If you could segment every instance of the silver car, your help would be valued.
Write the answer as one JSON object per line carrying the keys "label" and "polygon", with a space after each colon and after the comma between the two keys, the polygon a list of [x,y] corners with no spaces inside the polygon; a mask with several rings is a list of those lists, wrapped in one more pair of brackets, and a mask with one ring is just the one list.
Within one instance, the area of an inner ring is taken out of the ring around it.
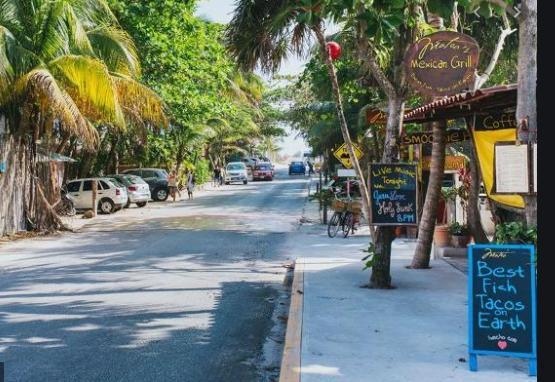
{"label": "silver car", "polygon": [[125,174],[115,174],[113,175],[109,175],[108,177],[121,184],[127,188],[128,200],[127,205],[126,203],[125,208],[129,207],[131,203],[135,203],[138,207],[142,207],[146,206],[151,197],[150,192],[149,185],[140,177],[135,175]]}

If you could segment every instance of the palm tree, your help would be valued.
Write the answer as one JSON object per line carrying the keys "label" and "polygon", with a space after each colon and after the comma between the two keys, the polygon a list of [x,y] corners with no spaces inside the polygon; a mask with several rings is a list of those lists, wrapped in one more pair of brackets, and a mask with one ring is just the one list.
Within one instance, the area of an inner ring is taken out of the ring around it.
{"label": "palm tree", "polygon": [[[124,130],[127,125],[147,122],[162,125],[166,123],[163,102],[155,93],[135,80],[140,74],[140,67],[137,53],[130,37],[120,27],[105,0],[1,0],[0,5],[0,112],[7,118],[8,132],[17,142],[17,148],[30,152],[28,167],[30,172],[24,172],[24,166],[14,168],[15,177],[25,178],[23,182],[30,195],[26,200],[25,212],[29,220],[35,220],[38,227],[49,228],[54,223],[52,217],[44,220],[44,212],[52,211],[36,179],[36,153],[38,141],[50,146],[63,144],[71,137],[76,137],[82,146],[91,151],[98,142],[98,134],[93,124],[98,123]],[[0,215],[9,207],[5,204],[20,205],[23,201],[12,196],[2,199],[8,201],[0,207]],[[1,182],[0,191],[4,195],[11,195],[7,182]],[[17,156],[16,146],[12,145],[12,156]],[[0,232],[4,233],[9,227],[0,226]]]}

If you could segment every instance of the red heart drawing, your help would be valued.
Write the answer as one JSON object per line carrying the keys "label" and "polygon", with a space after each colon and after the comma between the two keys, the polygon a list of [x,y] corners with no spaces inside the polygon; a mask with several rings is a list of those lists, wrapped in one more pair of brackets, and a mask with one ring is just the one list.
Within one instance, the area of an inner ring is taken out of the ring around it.
{"label": "red heart drawing", "polygon": [[506,349],[508,344],[507,343],[506,341],[501,341],[500,339],[497,344],[500,349],[502,350]]}

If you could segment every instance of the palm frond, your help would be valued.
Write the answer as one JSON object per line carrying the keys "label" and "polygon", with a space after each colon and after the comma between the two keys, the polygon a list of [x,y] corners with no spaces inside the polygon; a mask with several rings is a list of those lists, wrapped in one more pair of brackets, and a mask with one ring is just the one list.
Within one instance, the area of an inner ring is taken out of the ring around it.
{"label": "palm frond", "polygon": [[122,29],[114,26],[103,25],[89,31],[88,36],[97,57],[105,62],[111,72],[114,72],[129,76],[139,77],[141,72],[140,63],[135,45],[129,34]]}
{"label": "palm frond", "polygon": [[167,108],[163,101],[154,91],[142,84],[128,77],[113,75],[112,76],[117,92],[119,101],[125,115],[130,117],[136,122],[144,123],[147,122],[163,127],[168,126],[168,120],[165,111]]}
{"label": "palm frond", "polygon": [[89,57],[72,55],[62,56],[49,63],[49,68],[53,74],[57,76],[64,85],[64,89],[71,95],[79,106],[82,113],[92,119],[113,124],[121,128],[125,128],[125,120],[119,102],[117,90],[112,78],[103,62],[97,59]]}
{"label": "palm frond", "polygon": [[98,136],[96,130],[86,119],[68,93],[61,88],[52,74],[47,69],[37,69],[30,72],[26,75],[18,79],[14,88],[16,96],[21,100],[21,104],[32,104],[37,105],[45,120],[58,119],[61,123],[62,131],[78,137],[86,146],[91,147],[98,143]]}

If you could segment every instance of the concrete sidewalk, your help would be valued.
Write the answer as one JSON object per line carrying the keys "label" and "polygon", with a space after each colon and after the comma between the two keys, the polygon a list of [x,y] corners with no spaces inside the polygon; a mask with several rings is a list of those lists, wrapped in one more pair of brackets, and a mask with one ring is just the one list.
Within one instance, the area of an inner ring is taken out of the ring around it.
{"label": "concrete sidewalk", "polygon": [[[306,240],[298,245],[292,255],[297,256],[288,327],[298,326],[297,335],[290,334],[289,327],[280,381],[323,382],[329,381],[366,382],[423,381],[427,382],[466,381],[537,381],[535,377],[528,377],[528,364],[525,360],[491,356],[478,356],[479,372],[470,372],[468,366],[467,287],[466,275],[442,259],[433,259],[429,270],[413,270],[405,269],[412,257],[415,241],[398,239],[393,242],[391,273],[395,290],[373,290],[360,287],[368,283],[370,271],[362,271],[362,250],[368,246],[369,236],[360,234],[346,239],[339,238],[329,239],[325,234],[325,226],[314,223],[305,228]],[[308,202],[304,214],[309,216],[314,207]]]}

